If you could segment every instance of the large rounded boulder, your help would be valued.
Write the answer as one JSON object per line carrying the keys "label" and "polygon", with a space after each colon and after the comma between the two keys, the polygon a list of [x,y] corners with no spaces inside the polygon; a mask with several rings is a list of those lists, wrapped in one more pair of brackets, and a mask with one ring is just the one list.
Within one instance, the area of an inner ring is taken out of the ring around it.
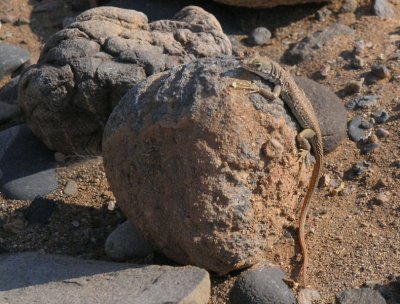
{"label": "large rounded boulder", "polygon": [[75,21],[49,38],[43,49],[38,63],[32,66],[23,73],[19,83],[18,100],[32,130],[49,148],[67,154],[99,154],[101,150],[101,140],[104,127],[109,115],[122,96],[134,85],[152,74],[166,70],[181,64],[191,62],[198,58],[232,54],[231,44],[215,17],[199,7],[190,6],[183,9],[171,20],[161,20],[149,23],[146,15],[140,12],[112,7],[100,7],[89,10],[77,16]]}
{"label": "large rounded boulder", "polygon": [[[238,78],[252,80],[257,77],[240,68],[240,61],[230,58],[200,59],[199,60],[150,77],[132,88],[115,108],[106,125],[103,140],[103,153],[106,175],[119,205],[130,221],[155,247],[169,257],[180,263],[197,265],[221,274],[252,265],[264,259],[265,255],[281,237],[285,226],[294,225],[290,222],[295,216],[295,207],[301,191],[296,191],[299,166],[296,161],[298,152],[295,142],[298,126],[285,109],[282,100],[268,101],[258,94],[235,86]],[[310,176],[310,170],[302,170],[300,177],[305,188]]]}

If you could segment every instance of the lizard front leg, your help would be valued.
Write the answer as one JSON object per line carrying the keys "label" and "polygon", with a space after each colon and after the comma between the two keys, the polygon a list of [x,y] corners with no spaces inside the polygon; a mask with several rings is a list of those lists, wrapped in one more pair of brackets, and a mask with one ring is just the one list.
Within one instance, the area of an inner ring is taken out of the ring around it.
{"label": "lizard front leg", "polygon": [[[270,90],[261,87],[249,81],[243,80],[236,80],[238,81],[234,81],[231,85],[236,89],[241,89],[252,90],[248,93],[257,93],[261,95],[269,100],[273,100],[277,98],[278,97],[280,93],[280,89],[278,89],[275,93],[275,88],[278,86],[275,86],[274,91],[271,92]],[[275,94],[278,93],[278,95]]]}

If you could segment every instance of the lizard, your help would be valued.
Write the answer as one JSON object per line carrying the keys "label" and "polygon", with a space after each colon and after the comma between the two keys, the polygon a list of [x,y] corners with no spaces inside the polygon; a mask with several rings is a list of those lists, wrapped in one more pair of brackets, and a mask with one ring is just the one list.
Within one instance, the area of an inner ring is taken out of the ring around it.
{"label": "lizard", "polygon": [[323,150],[322,135],[320,129],[319,123],[313,108],[309,100],[301,89],[297,85],[290,74],[278,64],[267,57],[256,56],[248,59],[244,59],[241,65],[242,68],[273,84],[274,86],[272,91],[268,90],[248,81],[241,81],[233,83],[234,87],[246,89],[251,89],[252,91],[261,95],[269,100],[272,100],[280,96],[291,111],[303,130],[296,136],[296,140],[300,148],[300,153],[298,161],[303,160],[308,164],[307,158],[312,148],[316,160],[305,197],[301,209],[298,230],[298,236],[302,258],[302,276],[304,288],[307,285],[308,252],[305,240],[305,225],[308,212],[310,208],[310,202],[320,176],[323,164]]}

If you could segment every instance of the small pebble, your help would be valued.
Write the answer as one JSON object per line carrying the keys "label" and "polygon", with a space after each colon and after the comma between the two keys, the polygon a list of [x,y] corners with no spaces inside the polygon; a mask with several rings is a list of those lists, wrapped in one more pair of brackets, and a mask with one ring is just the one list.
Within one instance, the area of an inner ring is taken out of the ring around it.
{"label": "small pebble", "polygon": [[364,154],[368,154],[370,153],[379,147],[380,145],[376,143],[370,143],[368,144],[367,144],[363,146],[362,145],[361,152]]}
{"label": "small pebble", "polygon": [[361,56],[364,51],[365,47],[365,43],[364,40],[360,39],[361,40],[357,40],[354,44],[354,48],[353,51],[354,55]]}
{"label": "small pebble", "polygon": [[68,181],[68,182],[64,189],[64,193],[69,196],[73,196],[77,195],[78,191],[78,186],[76,182],[74,181]]}
{"label": "small pebble", "polygon": [[19,26],[24,25],[28,25],[30,24],[30,20],[28,18],[24,18],[20,17],[18,18],[16,18],[18,19],[14,21],[14,25]]}
{"label": "small pebble", "polygon": [[389,198],[388,195],[387,195],[383,192],[379,193],[375,198],[374,201],[378,204],[383,204],[389,202]]}
{"label": "small pebble", "polygon": [[65,163],[66,158],[64,154],[60,152],[55,152],[54,156],[55,160],[59,163]]}
{"label": "small pebble", "polygon": [[325,78],[326,77],[330,74],[331,70],[331,66],[328,64],[326,64],[322,66],[320,70],[320,75]]}
{"label": "small pebble", "polygon": [[367,121],[360,115],[357,115],[349,124],[348,128],[348,132],[350,139],[356,142],[367,139],[367,137],[364,130],[361,126],[362,123]]}
{"label": "small pebble", "polygon": [[382,128],[378,128],[376,131],[376,135],[380,138],[388,137],[390,135],[389,131],[386,131],[388,130]]}
{"label": "small pebble", "polygon": [[372,113],[372,117],[374,118],[376,123],[380,124],[384,123],[389,119],[389,115],[386,111],[382,110],[379,110]]}
{"label": "small pebble", "polygon": [[107,208],[109,211],[113,211],[115,208],[115,201],[111,200],[110,199],[107,203]]}
{"label": "small pebble", "polygon": [[367,95],[363,96],[360,96],[355,98],[357,107],[364,109],[369,108],[376,105],[378,98],[377,96],[371,95]]}
{"label": "small pebble", "polygon": [[271,38],[272,34],[271,33],[267,28],[263,27],[258,27],[253,30],[249,36],[249,40],[252,45],[261,45],[270,44],[271,42]]}
{"label": "small pebble", "polygon": [[346,94],[350,95],[352,94],[359,93],[361,90],[362,86],[364,82],[364,78],[361,78],[361,79],[357,81],[358,80],[352,80],[346,83],[344,90]]}
{"label": "small pebble", "polygon": [[78,228],[80,225],[79,221],[75,220],[71,222],[71,225],[75,227],[76,228]]}
{"label": "small pebble", "polygon": [[323,8],[317,11],[315,17],[317,20],[322,22],[323,21],[328,17],[332,15],[332,11],[325,7],[323,7]]}
{"label": "small pebble", "polygon": [[371,73],[377,77],[381,79],[388,78],[392,77],[391,76],[391,73],[389,69],[384,65],[382,64],[373,64],[371,67]]}
{"label": "small pebble", "polygon": [[356,10],[358,6],[358,4],[357,0],[345,0],[342,5],[341,10],[342,13],[354,13]]}
{"label": "small pebble", "polygon": [[357,55],[353,57],[351,61],[351,66],[354,68],[358,69],[362,69],[365,65],[365,60]]}
{"label": "small pebble", "polygon": [[16,19],[15,17],[10,16],[6,15],[8,16],[5,16],[1,18],[1,22],[5,24],[6,23],[14,23]]}
{"label": "small pebble", "polygon": [[353,166],[350,171],[350,179],[353,179],[362,175],[368,171],[370,166],[370,165],[368,162],[364,161],[353,165]]}
{"label": "small pebble", "polygon": [[303,288],[305,289],[301,289],[298,294],[298,304],[312,304],[316,301],[320,301],[321,299],[321,295],[318,290],[310,288]]}
{"label": "small pebble", "polygon": [[368,142],[371,143],[379,143],[379,139],[378,138],[375,134],[371,134],[368,138]]}

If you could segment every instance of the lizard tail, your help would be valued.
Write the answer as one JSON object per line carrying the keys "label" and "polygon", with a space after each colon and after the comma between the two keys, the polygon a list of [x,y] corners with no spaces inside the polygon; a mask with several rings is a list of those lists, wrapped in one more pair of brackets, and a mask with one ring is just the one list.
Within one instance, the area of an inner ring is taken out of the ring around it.
{"label": "lizard tail", "polygon": [[302,269],[301,271],[302,275],[302,279],[304,287],[308,286],[307,285],[307,277],[308,257],[308,253],[305,240],[305,225],[308,212],[310,208],[310,204],[312,195],[317,185],[319,179],[322,160],[317,157],[316,162],[313,168],[312,175],[310,181],[303,203],[301,210],[300,217],[298,233],[299,242],[302,256],[303,259],[302,264]]}

